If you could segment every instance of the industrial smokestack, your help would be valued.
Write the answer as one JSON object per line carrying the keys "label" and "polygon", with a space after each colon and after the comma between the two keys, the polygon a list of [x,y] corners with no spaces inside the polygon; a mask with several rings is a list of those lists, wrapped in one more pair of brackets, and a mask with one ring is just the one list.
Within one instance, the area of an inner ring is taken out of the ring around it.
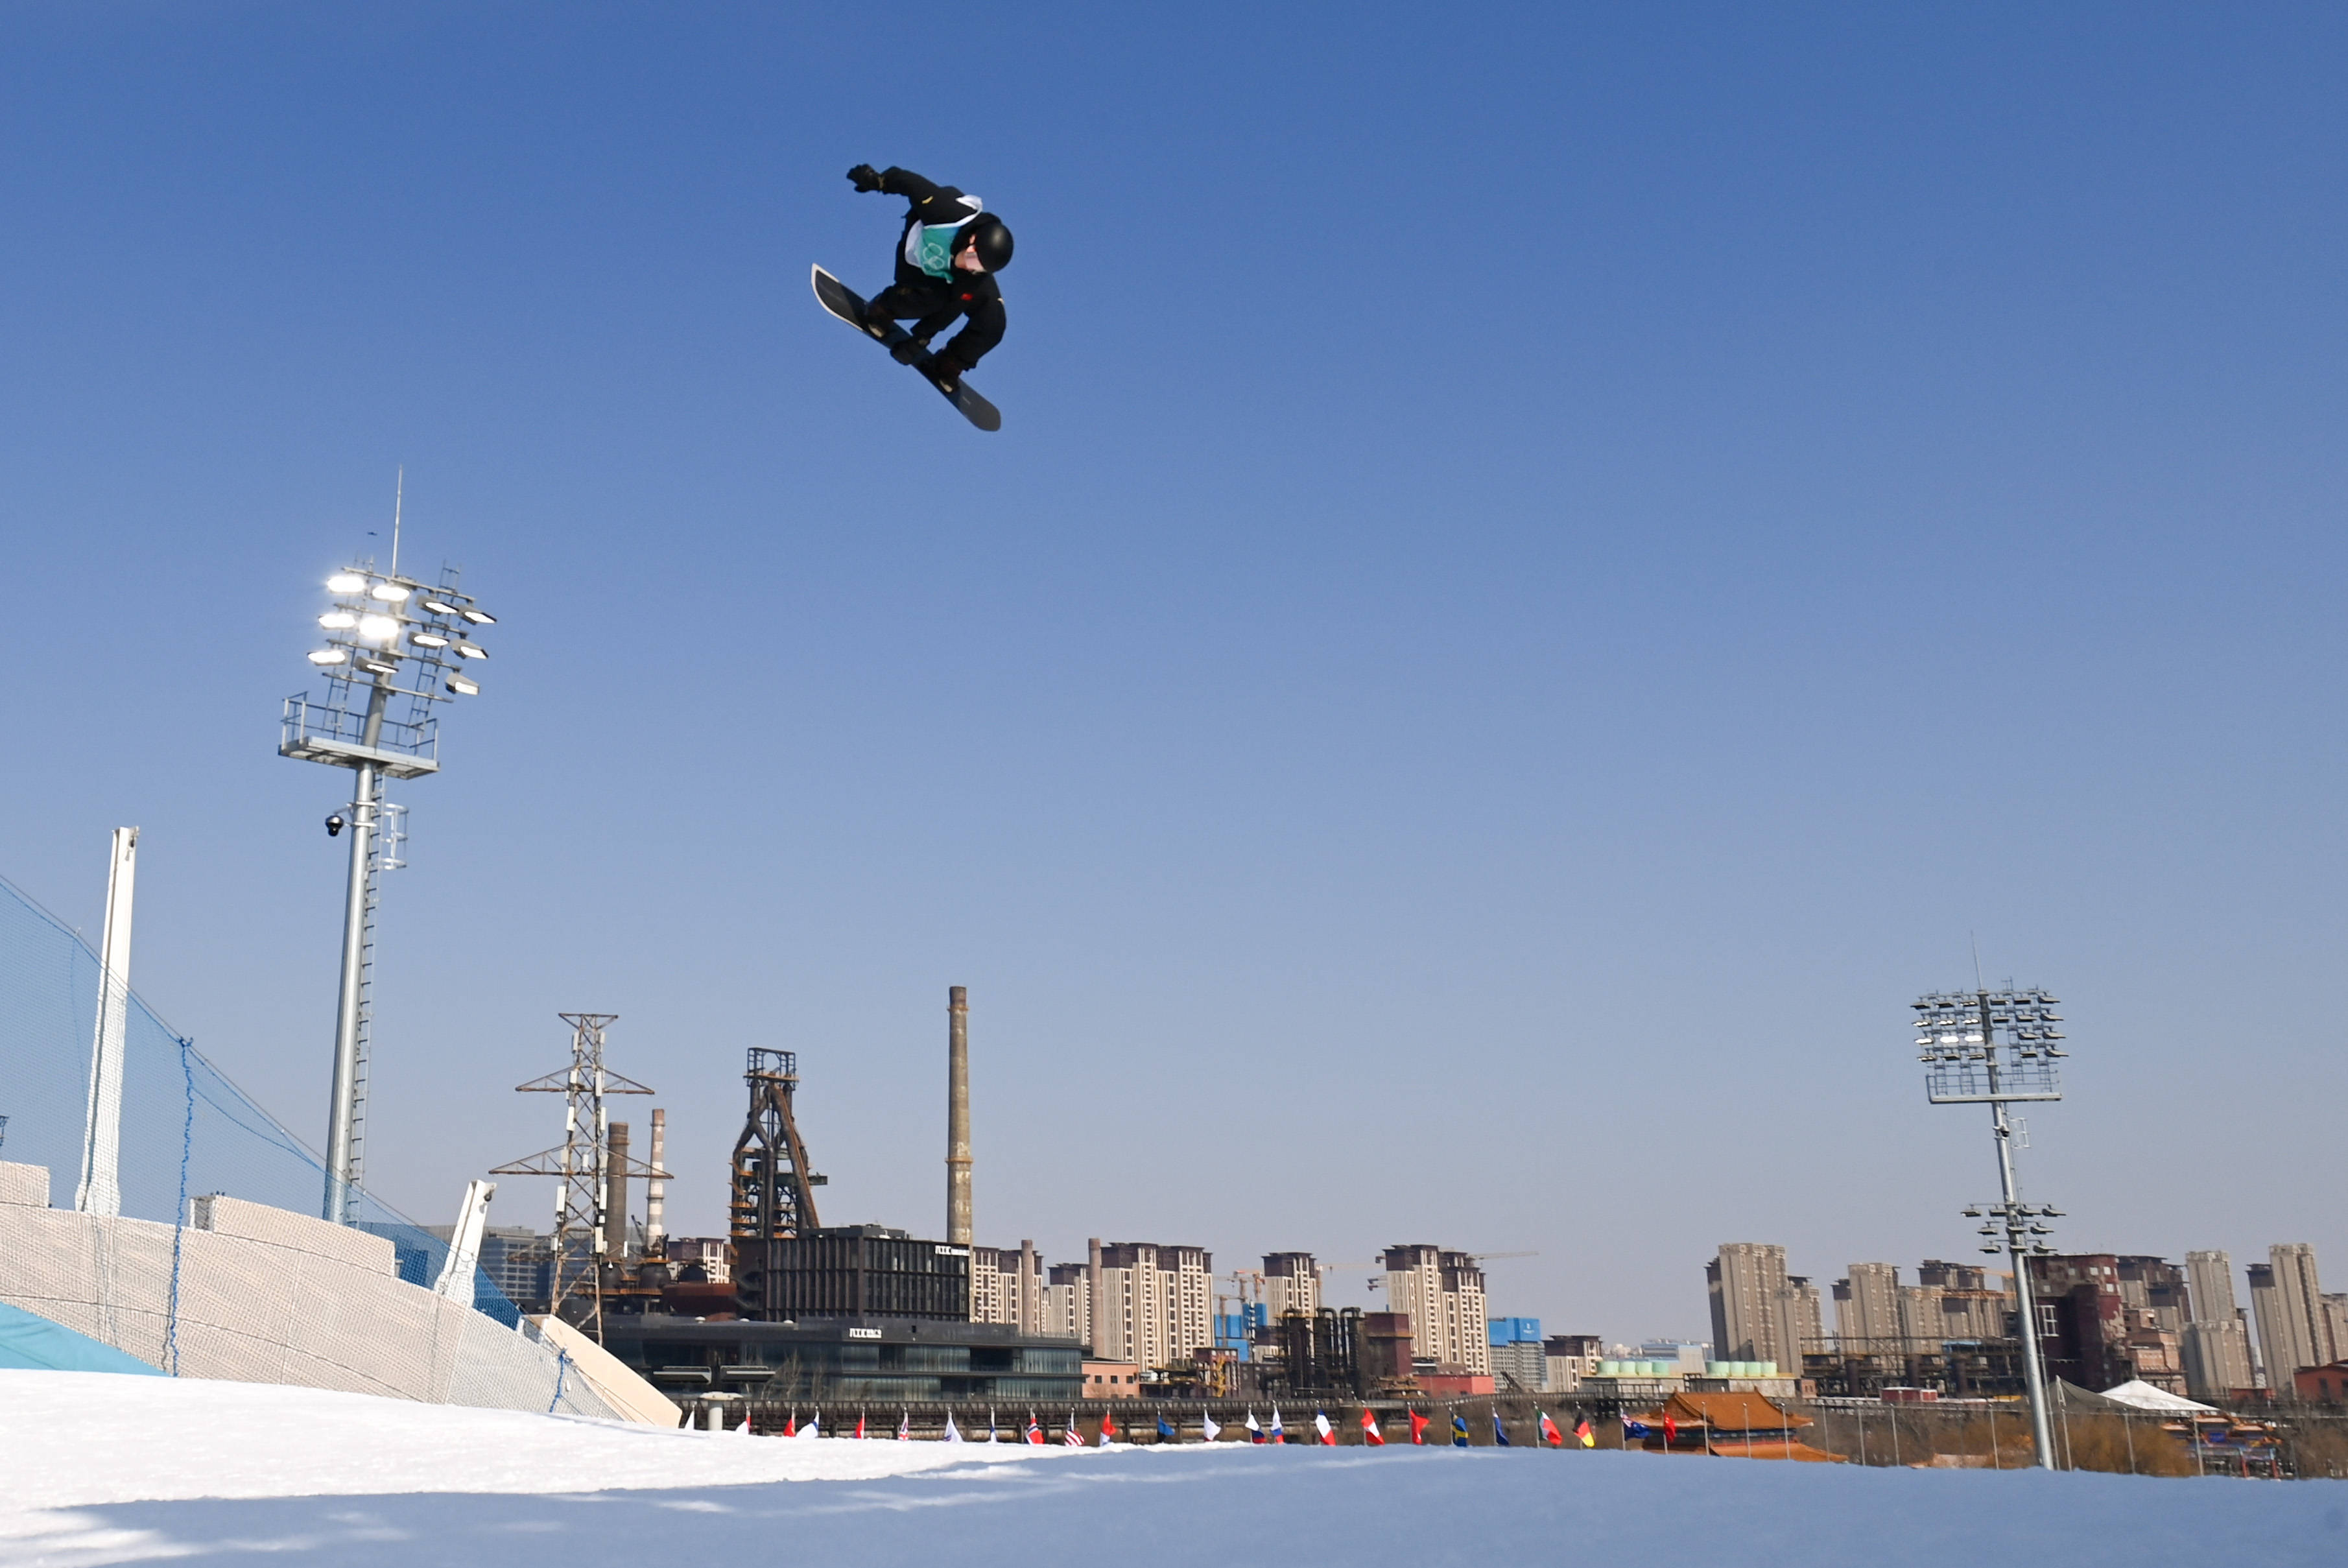
{"label": "industrial smokestack", "polygon": [[[646,1191],[647,1210],[645,1250],[648,1254],[665,1257],[664,1199],[665,1181],[654,1178],[648,1180]],[[665,1109],[654,1109],[651,1114],[652,1122],[650,1164],[654,1171],[664,1170]]]}
{"label": "industrial smokestack", "polygon": [[947,1164],[948,1184],[947,1242],[951,1244],[972,1245],[973,1237],[966,990],[957,985],[949,991],[949,1117]]}
{"label": "industrial smokestack", "polygon": [[604,1256],[613,1264],[625,1263],[627,1230],[627,1190],[630,1137],[629,1123],[615,1121],[609,1123],[607,1139],[608,1204],[604,1216]]}

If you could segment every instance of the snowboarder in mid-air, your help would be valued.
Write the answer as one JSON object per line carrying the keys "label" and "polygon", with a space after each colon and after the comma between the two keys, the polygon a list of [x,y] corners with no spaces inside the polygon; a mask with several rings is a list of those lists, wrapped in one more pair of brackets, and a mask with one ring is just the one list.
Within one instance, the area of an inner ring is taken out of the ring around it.
{"label": "snowboarder in mid-air", "polygon": [[[899,320],[914,320],[910,336],[891,347],[900,363],[919,365],[942,391],[954,394],[961,377],[1003,339],[1006,316],[995,276],[1011,259],[1014,242],[1010,230],[976,198],[895,167],[880,171],[860,163],[846,176],[860,193],[875,191],[905,198],[910,204],[896,255],[895,282],[867,304],[864,325],[888,333]],[[929,340],[963,316],[968,323],[941,351],[928,352]]]}

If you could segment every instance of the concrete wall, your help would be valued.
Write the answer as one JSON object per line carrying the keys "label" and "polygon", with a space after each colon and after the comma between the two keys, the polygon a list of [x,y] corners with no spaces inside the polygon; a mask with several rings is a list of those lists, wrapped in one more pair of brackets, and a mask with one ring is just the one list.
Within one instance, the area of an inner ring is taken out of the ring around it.
{"label": "concrete wall", "polygon": [[323,1387],[421,1401],[544,1412],[557,1406],[567,1414],[624,1417],[533,1332],[517,1332],[472,1309],[398,1279],[391,1241],[309,1217],[224,1196],[194,1200],[191,1225],[175,1233],[180,1255],[176,1345],[169,1344],[175,1230],[168,1224],[48,1208],[48,1171],[39,1167],[0,1162],[0,1298],[164,1368],[186,1377]]}

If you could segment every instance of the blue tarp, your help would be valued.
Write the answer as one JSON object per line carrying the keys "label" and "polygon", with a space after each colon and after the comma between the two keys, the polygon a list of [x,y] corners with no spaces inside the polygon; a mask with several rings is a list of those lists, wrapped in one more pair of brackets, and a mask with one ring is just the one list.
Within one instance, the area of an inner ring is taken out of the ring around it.
{"label": "blue tarp", "polygon": [[0,1368],[102,1372],[164,1376],[158,1367],[34,1314],[0,1302]]}

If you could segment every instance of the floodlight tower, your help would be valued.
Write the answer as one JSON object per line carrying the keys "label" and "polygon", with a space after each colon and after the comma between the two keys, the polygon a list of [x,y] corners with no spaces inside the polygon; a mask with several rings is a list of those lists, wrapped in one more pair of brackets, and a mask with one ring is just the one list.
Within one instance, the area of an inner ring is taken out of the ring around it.
{"label": "floodlight tower", "polygon": [[326,645],[306,655],[325,680],[322,696],[297,693],[283,701],[280,755],[350,769],[355,776],[352,802],[325,820],[329,836],[351,831],[322,1212],[330,1222],[353,1223],[362,1186],[375,919],[380,872],[399,868],[405,809],[383,799],[386,779],[417,779],[438,771],[436,704],[481,690],[474,673],[487,655],[471,634],[495,621],[458,588],[458,569],[443,566],[438,583],[428,584],[398,572],[398,516],[396,503],[391,570],[379,572],[371,557],[327,578],[331,604],[317,619]]}
{"label": "floodlight tower", "polygon": [[2019,1201],[2009,1103],[2061,1099],[2057,1062],[2068,1054],[2060,1047],[2058,999],[2042,990],[1977,990],[1972,993],[1929,994],[1915,1003],[1917,1044],[1927,1070],[1928,1100],[1934,1104],[1987,1104],[1991,1109],[1999,1161],[2001,1202],[1964,1208],[1966,1217],[1986,1220],[1978,1232],[1990,1242],[1980,1249],[1986,1253],[2007,1253],[2013,1265],[2027,1388],[2038,1462],[2042,1468],[2055,1469],[2028,1259],[2054,1253],[2044,1219],[2062,1216],[2053,1206],[2033,1207]]}

